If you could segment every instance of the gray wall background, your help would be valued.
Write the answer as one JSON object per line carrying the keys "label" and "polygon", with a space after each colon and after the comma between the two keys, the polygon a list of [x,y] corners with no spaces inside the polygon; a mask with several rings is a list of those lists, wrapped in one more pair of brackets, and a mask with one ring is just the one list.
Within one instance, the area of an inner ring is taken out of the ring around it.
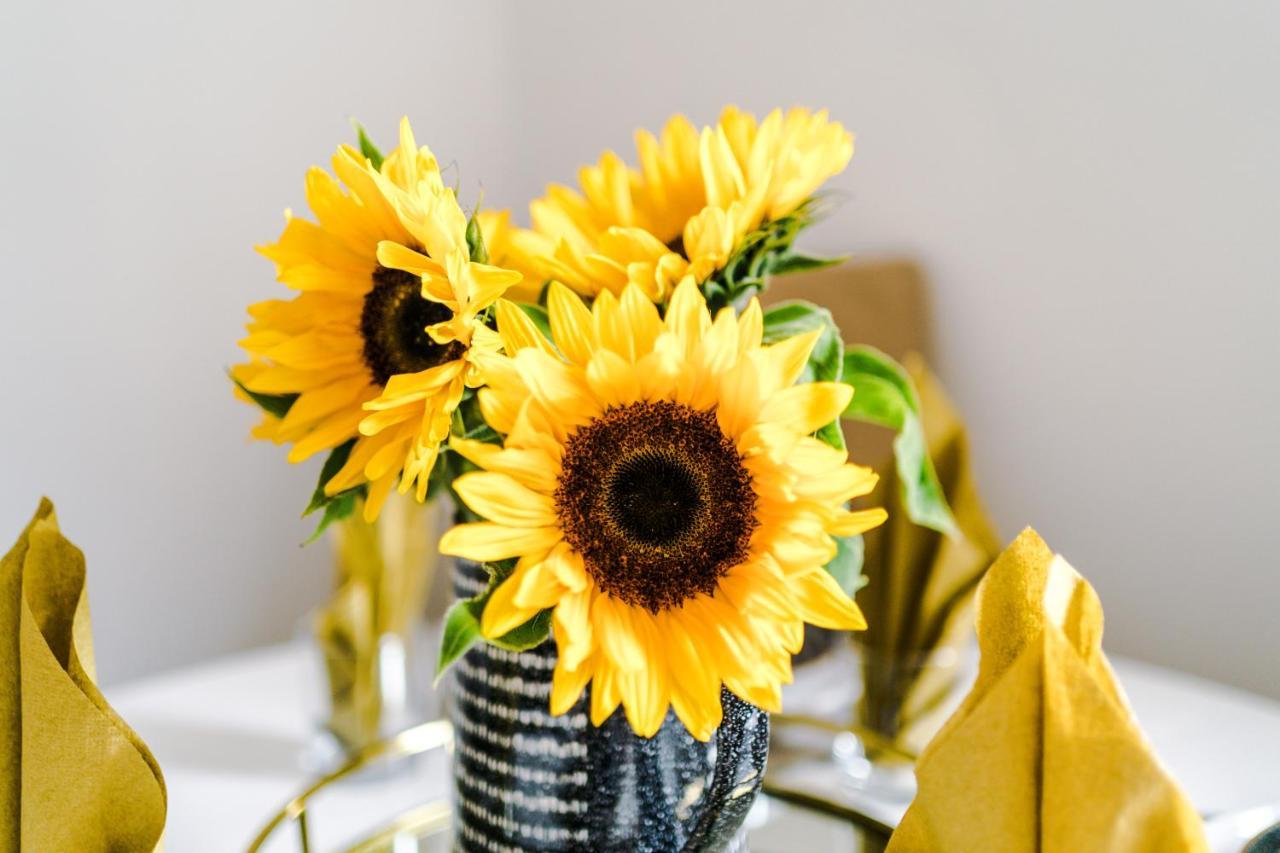
{"label": "gray wall background", "polygon": [[101,673],[111,682],[287,636],[329,583],[326,549],[296,547],[309,529],[297,517],[316,470],[285,465],[282,450],[245,440],[254,415],[233,401],[221,370],[234,360],[245,305],[276,293],[269,264],[251,249],[278,234],[283,207],[303,208],[302,173],[350,136],[345,119],[356,115],[390,144],[401,112],[487,204],[518,206],[609,146],[630,152],[632,130],[680,110],[705,123],[728,101],[759,111],[793,102],[825,107],[859,134],[853,166],[835,182],[845,204],[807,239],[814,251],[915,255],[933,279],[941,374],[971,422],[981,486],[1006,538],[1032,523],[1095,584],[1108,611],[1107,648],[1280,696],[1280,526],[1275,522],[1280,465],[1279,343],[1280,109],[1280,7],[1273,2],[911,3],[394,3],[228,2],[186,5],[137,0],[120,4],[7,4],[0,14],[0,188],[1,532],[12,537],[45,492],[57,500],[66,531],[87,550]]}

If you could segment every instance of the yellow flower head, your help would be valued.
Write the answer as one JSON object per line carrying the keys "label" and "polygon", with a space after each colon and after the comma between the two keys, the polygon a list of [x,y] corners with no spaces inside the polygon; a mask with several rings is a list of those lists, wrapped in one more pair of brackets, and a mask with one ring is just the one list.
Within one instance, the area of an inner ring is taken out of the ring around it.
{"label": "yellow flower head", "polygon": [[307,174],[307,200],[316,222],[289,216],[280,240],[259,250],[276,263],[279,281],[300,293],[291,299],[266,301],[250,307],[249,335],[240,342],[252,360],[233,369],[233,376],[249,391],[263,395],[296,395],[283,418],[267,417],[254,435],[293,444],[288,459],[297,462],[355,439],[345,465],[324,485],[329,495],[369,483],[365,516],[374,519],[393,484],[424,497],[428,478],[465,386],[479,384],[474,353],[499,346],[496,336],[479,325],[476,317],[521,277],[519,273],[471,261],[466,240],[466,219],[451,189],[444,187],[436,159],[426,147],[418,148],[407,119],[401,122],[400,145],[377,168],[356,149],[343,145],[331,161],[336,178],[316,167]]}
{"label": "yellow flower head", "polygon": [[554,282],[547,293],[553,348],[520,309],[502,299],[496,307],[505,353],[482,356],[488,385],[478,393],[486,421],[505,437],[502,446],[454,438],[451,446],[482,469],[454,481],[459,497],[485,521],[456,526],[442,540],[441,551],[482,562],[519,558],[512,574],[494,590],[481,616],[482,632],[496,639],[550,607],[558,655],[550,703],[553,714],[568,711],[591,681],[591,718],[598,726],[621,704],[634,731],[651,737],[671,707],[694,736],[706,741],[721,721],[721,686],[765,709],[778,710],[781,684],[790,680],[790,657],[801,648],[804,622],[835,629],[865,628],[861,612],[824,568],[837,552],[833,536],[856,535],[884,521],[883,510],[850,511],[846,502],[871,491],[877,476],[811,435],[838,417],[851,399],[849,386],[826,382],[795,385],[819,333],[810,333],[762,346],[762,311],[754,299],[739,318],[728,308],[712,319],[697,286],[690,280],[676,287],[664,319],[641,287],[627,284],[619,297],[602,291],[590,309],[566,287]]}
{"label": "yellow flower head", "polygon": [[734,107],[727,107],[715,126],[696,129],[683,115],[671,118],[658,136],[644,130],[636,132],[638,167],[631,167],[610,150],[596,164],[579,170],[579,190],[555,184],[529,206],[533,228],[523,234],[519,250],[525,257],[524,266],[542,279],[555,279],[590,297],[605,289],[617,295],[627,283],[637,284],[653,301],[663,301],[686,275],[701,283],[725,265],[746,236],[764,223],[785,217],[811,198],[824,181],[845,169],[853,154],[853,136],[823,112],[774,110],[761,121]]}

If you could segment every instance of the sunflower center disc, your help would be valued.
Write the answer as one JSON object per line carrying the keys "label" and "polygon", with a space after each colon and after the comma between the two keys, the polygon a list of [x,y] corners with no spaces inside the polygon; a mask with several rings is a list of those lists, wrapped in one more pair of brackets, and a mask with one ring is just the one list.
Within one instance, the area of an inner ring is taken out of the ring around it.
{"label": "sunflower center disc", "polygon": [[759,523],[755,519],[756,498],[751,479],[732,440],[721,431],[714,412],[702,412],[667,400],[612,408],[571,436],[566,443],[555,501],[567,542],[583,556],[586,569],[604,592],[653,612],[672,607],[698,593],[712,594],[718,578],[747,557],[751,535]]}
{"label": "sunflower center disc", "polygon": [[462,346],[456,342],[443,345],[434,341],[426,331],[427,326],[448,320],[452,314],[448,307],[421,297],[421,278],[411,273],[379,266],[372,274],[373,287],[365,298],[361,316],[360,328],[364,342],[363,357],[377,383],[384,386],[391,376],[419,372],[454,359],[461,354]]}

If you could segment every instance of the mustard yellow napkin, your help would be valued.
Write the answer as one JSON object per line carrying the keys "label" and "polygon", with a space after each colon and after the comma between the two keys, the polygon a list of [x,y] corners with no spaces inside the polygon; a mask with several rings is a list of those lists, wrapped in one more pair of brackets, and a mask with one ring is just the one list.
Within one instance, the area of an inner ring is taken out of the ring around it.
{"label": "mustard yellow napkin", "polygon": [[148,749],[106,702],[96,686],[83,553],[60,534],[52,503],[44,499],[30,524],[0,563],[0,735],[0,848],[9,851],[151,851],[158,846],[166,817],[166,792],[159,767]]}
{"label": "mustard yellow napkin", "polygon": [[928,449],[958,525],[958,535],[950,537],[910,522],[891,463],[877,469],[889,472],[881,491],[889,510],[889,521],[868,536],[863,570],[869,581],[857,596],[870,627],[856,638],[861,647],[864,689],[858,712],[861,723],[911,753],[918,753],[937,731],[949,710],[945,700],[953,694],[962,675],[958,666],[942,666],[938,650],[966,650],[972,642],[973,600],[979,580],[1000,551],[1000,542],[982,504],[975,485],[965,424],[918,354],[909,354],[903,361],[918,390]]}
{"label": "mustard yellow napkin", "polygon": [[889,851],[954,851],[1074,853],[1078,851],[1207,851],[1200,818],[1173,780],[1164,772],[1137,725],[1101,648],[1103,610],[1092,587],[1028,528],[993,564],[977,592],[977,629],[981,654],[978,679],[964,702],[922,754],[917,764],[918,793],[889,844]]}

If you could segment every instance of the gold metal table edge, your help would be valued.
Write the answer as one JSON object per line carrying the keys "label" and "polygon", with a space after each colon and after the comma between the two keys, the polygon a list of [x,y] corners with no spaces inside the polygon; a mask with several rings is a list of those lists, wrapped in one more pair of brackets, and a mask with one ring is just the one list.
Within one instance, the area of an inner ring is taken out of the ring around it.
{"label": "gold metal table edge", "polygon": [[[318,792],[335,782],[352,775],[381,759],[392,757],[408,757],[439,748],[451,749],[453,744],[453,729],[449,721],[441,719],[415,726],[389,739],[372,744],[359,752],[333,771],[320,777],[301,793],[287,801],[274,815],[248,846],[247,853],[258,853],[277,828],[287,820],[297,821],[302,853],[311,853],[307,812],[307,801]],[[449,805],[438,801],[424,805],[400,817],[388,827],[357,845],[354,850],[369,849],[367,845],[387,832],[396,833],[410,828],[406,821],[423,820],[422,828],[434,828],[434,824],[442,819],[447,826]],[[436,813],[436,809],[443,809],[443,817]]]}

